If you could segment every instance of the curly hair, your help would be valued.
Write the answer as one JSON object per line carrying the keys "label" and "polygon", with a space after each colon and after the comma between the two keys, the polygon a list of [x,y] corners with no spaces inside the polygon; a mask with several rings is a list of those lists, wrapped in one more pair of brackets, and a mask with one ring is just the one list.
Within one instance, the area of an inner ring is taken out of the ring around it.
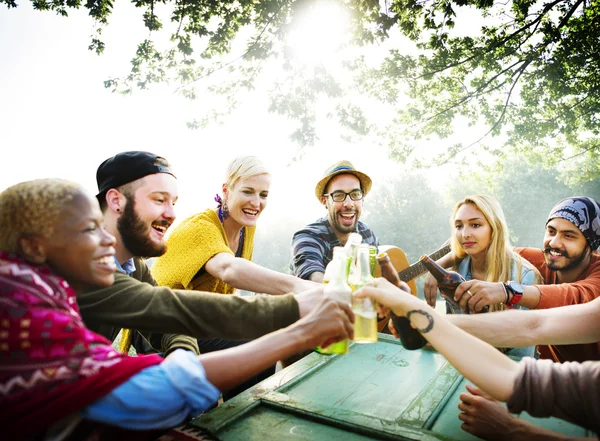
{"label": "curly hair", "polygon": [[82,187],[78,184],[70,181],[59,179],[39,179],[19,183],[6,189],[0,193],[0,250],[11,253],[18,253],[18,239],[24,235],[38,235],[49,238],[54,232],[55,222],[65,204],[69,202],[82,192]]}

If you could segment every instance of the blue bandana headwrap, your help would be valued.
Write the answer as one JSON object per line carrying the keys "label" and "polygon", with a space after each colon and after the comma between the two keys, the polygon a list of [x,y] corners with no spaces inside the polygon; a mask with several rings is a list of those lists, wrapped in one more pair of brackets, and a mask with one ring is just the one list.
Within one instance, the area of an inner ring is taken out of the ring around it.
{"label": "blue bandana headwrap", "polygon": [[590,246],[592,250],[596,250],[600,245],[600,205],[594,200],[588,197],[571,197],[562,200],[553,207],[548,218],[547,223],[554,218],[560,218],[565,219],[573,223],[583,234]]}

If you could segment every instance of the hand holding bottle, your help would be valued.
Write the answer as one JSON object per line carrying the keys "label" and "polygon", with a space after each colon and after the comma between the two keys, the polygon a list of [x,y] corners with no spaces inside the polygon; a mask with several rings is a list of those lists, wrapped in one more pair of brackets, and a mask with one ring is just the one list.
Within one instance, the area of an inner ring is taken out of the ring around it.
{"label": "hand holding bottle", "polygon": [[367,297],[371,297],[378,303],[378,308],[387,307],[396,315],[400,317],[404,317],[407,311],[424,307],[424,302],[411,294],[409,289],[408,292],[395,286],[384,278],[377,278],[374,282],[364,286],[352,295],[358,299],[362,299]]}
{"label": "hand holding bottle", "polygon": [[424,285],[424,291],[423,289],[425,301],[433,308],[435,308],[437,300],[438,288],[438,283],[434,276],[430,273],[428,273],[425,278]]}
{"label": "hand holding bottle", "polygon": [[354,315],[349,304],[324,297],[310,313],[285,330],[292,329],[297,330],[302,343],[300,350],[304,350],[311,349],[318,346],[327,347],[333,343],[353,338],[354,332],[353,321],[354,323]]}
{"label": "hand holding bottle", "polygon": [[464,310],[470,311],[474,313],[485,312],[489,311],[489,305],[500,304],[504,303],[506,299],[506,292],[501,282],[490,282],[473,279],[462,283],[457,288],[454,295],[455,301],[459,303],[460,307]]}
{"label": "hand holding bottle", "polygon": [[[427,343],[423,336],[417,331],[411,327],[409,320],[406,317],[398,316],[394,312],[384,311],[390,314],[391,319],[388,323],[388,327],[393,336],[401,340],[402,345],[407,349],[412,350],[418,349],[422,347]],[[387,253],[382,253],[376,257],[381,269],[382,276],[392,284],[408,293],[412,294],[410,288],[405,282],[400,280],[399,275],[397,271],[391,262]],[[384,309],[388,309],[386,306]]]}

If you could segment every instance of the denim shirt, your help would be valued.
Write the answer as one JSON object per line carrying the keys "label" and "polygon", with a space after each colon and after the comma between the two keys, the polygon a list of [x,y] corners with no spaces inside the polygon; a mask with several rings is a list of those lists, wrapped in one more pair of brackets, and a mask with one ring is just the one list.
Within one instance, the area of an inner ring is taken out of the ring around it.
{"label": "denim shirt", "polygon": [[133,430],[147,430],[174,427],[210,408],[218,399],[221,392],[207,379],[205,371],[197,356],[191,352],[179,349],[174,352],[160,364],[144,369],[81,411],[81,417],[91,420]]}
{"label": "denim shirt", "polygon": [[[535,274],[534,270],[523,265],[521,267],[521,277],[518,277],[518,267],[517,263],[513,258],[513,262],[511,270],[511,280],[517,281],[522,285],[530,285],[534,284]],[[460,263],[456,271],[463,276],[467,280],[472,280],[471,267],[471,256],[466,256]],[[505,354],[521,357],[525,356],[536,357],[535,345],[530,347],[520,348],[512,348]],[[465,314],[460,308],[455,308],[447,302],[446,304],[446,310],[447,314]],[[527,308],[517,304],[514,308],[518,309],[527,310]]]}
{"label": "denim shirt", "polygon": [[130,275],[136,270],[135,264],[133,258],[131,258],[126,261],[125,261],[122,266],[118,261],[116,257],[114,257],[115,262],[118,270],[123,273],[129,276]]}

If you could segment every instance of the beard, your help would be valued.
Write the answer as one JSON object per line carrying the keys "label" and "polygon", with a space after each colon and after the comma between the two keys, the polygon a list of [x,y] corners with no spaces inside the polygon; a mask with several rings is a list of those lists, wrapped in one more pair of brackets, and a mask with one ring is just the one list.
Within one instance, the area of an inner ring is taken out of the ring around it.
{"label": "beard", "polygon": [[560,253],[564,258],[568,259],[567,263],[561,266],[561,265],[547,258],[545,260],[548,267],[552,270],[566,271],[577,267],[587,256],[587,246],[583,251],[577,255],[572,255],[565,251],[556,250],[549,246],[546,246],[543,251],[545,258],[549,254],[549,252],[553,250]]}
{"label": "beard", "polygon": [[[167,246],[165,242],[157,243],[150,239],[151,226],[142,221],[135,212],[135,199],[129,198],[122,214],[117,221],[117,228],[124,246],[132,254],[137,257],[157,257],[162,255],[167,251]],[[167,227],[171,224],[165,220],[156,222]]]}
{"label": "beard", "polygon": [[336,230],[341,233],[346,234],[356,232],[357,228],[358,218],[358,212],[354,212],[355,216],[353,223],[350,225],[345,225],[341,223],[338,217],[338,213],[334,213],[333,219],[330,218],[330,223],[334,230]]}

